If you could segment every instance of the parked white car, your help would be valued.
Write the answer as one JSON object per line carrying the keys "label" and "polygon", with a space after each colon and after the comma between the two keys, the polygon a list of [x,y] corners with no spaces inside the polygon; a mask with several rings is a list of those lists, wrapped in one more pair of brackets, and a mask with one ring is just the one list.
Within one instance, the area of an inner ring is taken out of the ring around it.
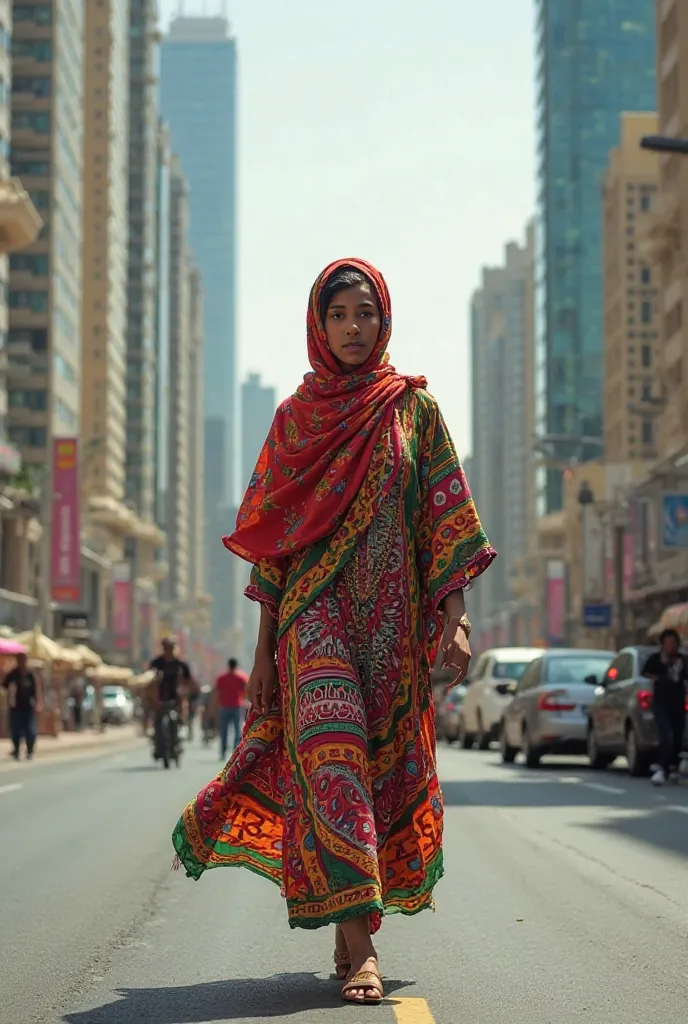
{"label": "parked white car", "polygon": [[464,749],[471,749],[476,743],[479,749],[486,750],[492,741],[498,739],[499,727],[505,708],[513,698],[513,684],[518,682],[529,665],[543,654],[542,648],[516,647],[512,648],[494,648],[483,653],[471,668],[465,683],[467,693],[460,710],[459,731],[459,742]]}
{"label": "parked white car", "polygon": [[130,692],[123,686],[104,686],[102,692],[102,711],[103,721],[112,724],[121,725],[131,722],[134,717],[134,702]]}

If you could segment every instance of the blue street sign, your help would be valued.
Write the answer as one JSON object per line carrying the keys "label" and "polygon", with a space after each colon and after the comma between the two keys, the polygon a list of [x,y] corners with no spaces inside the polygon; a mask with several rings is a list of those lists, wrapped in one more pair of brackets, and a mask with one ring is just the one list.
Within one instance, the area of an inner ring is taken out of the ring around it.
{"label": "blue street sign", "polygon": [[612,606],[609,604],[588,604],[584,606],[583,612],[584,626],[587,628],[610,628],[612,620]]}

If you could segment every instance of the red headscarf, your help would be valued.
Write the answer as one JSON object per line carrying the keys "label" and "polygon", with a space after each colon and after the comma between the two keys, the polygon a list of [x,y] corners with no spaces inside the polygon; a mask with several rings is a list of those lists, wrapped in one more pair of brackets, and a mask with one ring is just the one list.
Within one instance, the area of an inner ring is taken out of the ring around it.
{"label": "red headscarf", "polygon": [[[279,407],[238,515],[236,532],[223,540],[227,549],[251,562],[288,555],[301,550],[336,531],[367,474],[375,446],[393,420],[394,403],[408,387],[426,387],[425,378],[400,375],[389,363],[386,351],[391,333],[391,301],[383,276],[371,265],[359,259],[343,259],[330,264],[319,276],[311,290],[307,320],[308,357],[312,369],[294,395]],[[368,360],[354,373],[345,373],[329,349],[320,313],[320,297],[331,275],[344,266],[363,272],[375,289],[382,322],[378,340]]]}

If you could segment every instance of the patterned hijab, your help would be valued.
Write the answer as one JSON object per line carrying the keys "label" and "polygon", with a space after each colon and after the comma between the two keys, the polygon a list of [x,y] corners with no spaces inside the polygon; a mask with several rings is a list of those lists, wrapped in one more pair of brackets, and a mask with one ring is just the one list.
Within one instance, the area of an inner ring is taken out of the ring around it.
{"label": "patterned hijab", "polygon": [[[374,449],[392,423],[395,402],[409,388],[425,388],[425,378],[400,375],[389,363],[386,350],[391,334],[391,303],[387,286],[381,274],[369,263],[358,259],[342,259],[331,264],[318,276],[311,291],[307,319],[307,347],[311,369],[296,392],[279,407],[238,514],[236,531],[222,541],[230,551],[252,563],[268,558],[282,557],[300,551],[333,533],[340,525],[369,470]],[[322,292],[332,274],[344,267],[362,272],[375,289],[381,317],[380,335],[368,360],[353,373],[345,373],[329,348],[319,309]]]}

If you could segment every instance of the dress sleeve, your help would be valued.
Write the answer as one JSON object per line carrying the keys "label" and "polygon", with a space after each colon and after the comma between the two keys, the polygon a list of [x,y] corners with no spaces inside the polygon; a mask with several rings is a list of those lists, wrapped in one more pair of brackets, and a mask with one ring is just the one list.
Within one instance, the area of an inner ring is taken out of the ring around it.
{"label": "dress sleeve", "polygon": [[282,559],[265,559],[254,565],[251,572],[249,583],[244,592],[249,599],[266,605],[272,614],[274,618],[278,618],[280,603],[286,580],[286,561]]}
{"label": "dress sleeve", "polygon": [[489,567],[496,555],[484,532],[467,482],[451,438],[441,414],[434,401],[430,399],[431,405],[426,416],[420,451],[420,476],[422,507],[417,538],[420,568],[432,609],[436,612],[447,593],[465,588]]}

